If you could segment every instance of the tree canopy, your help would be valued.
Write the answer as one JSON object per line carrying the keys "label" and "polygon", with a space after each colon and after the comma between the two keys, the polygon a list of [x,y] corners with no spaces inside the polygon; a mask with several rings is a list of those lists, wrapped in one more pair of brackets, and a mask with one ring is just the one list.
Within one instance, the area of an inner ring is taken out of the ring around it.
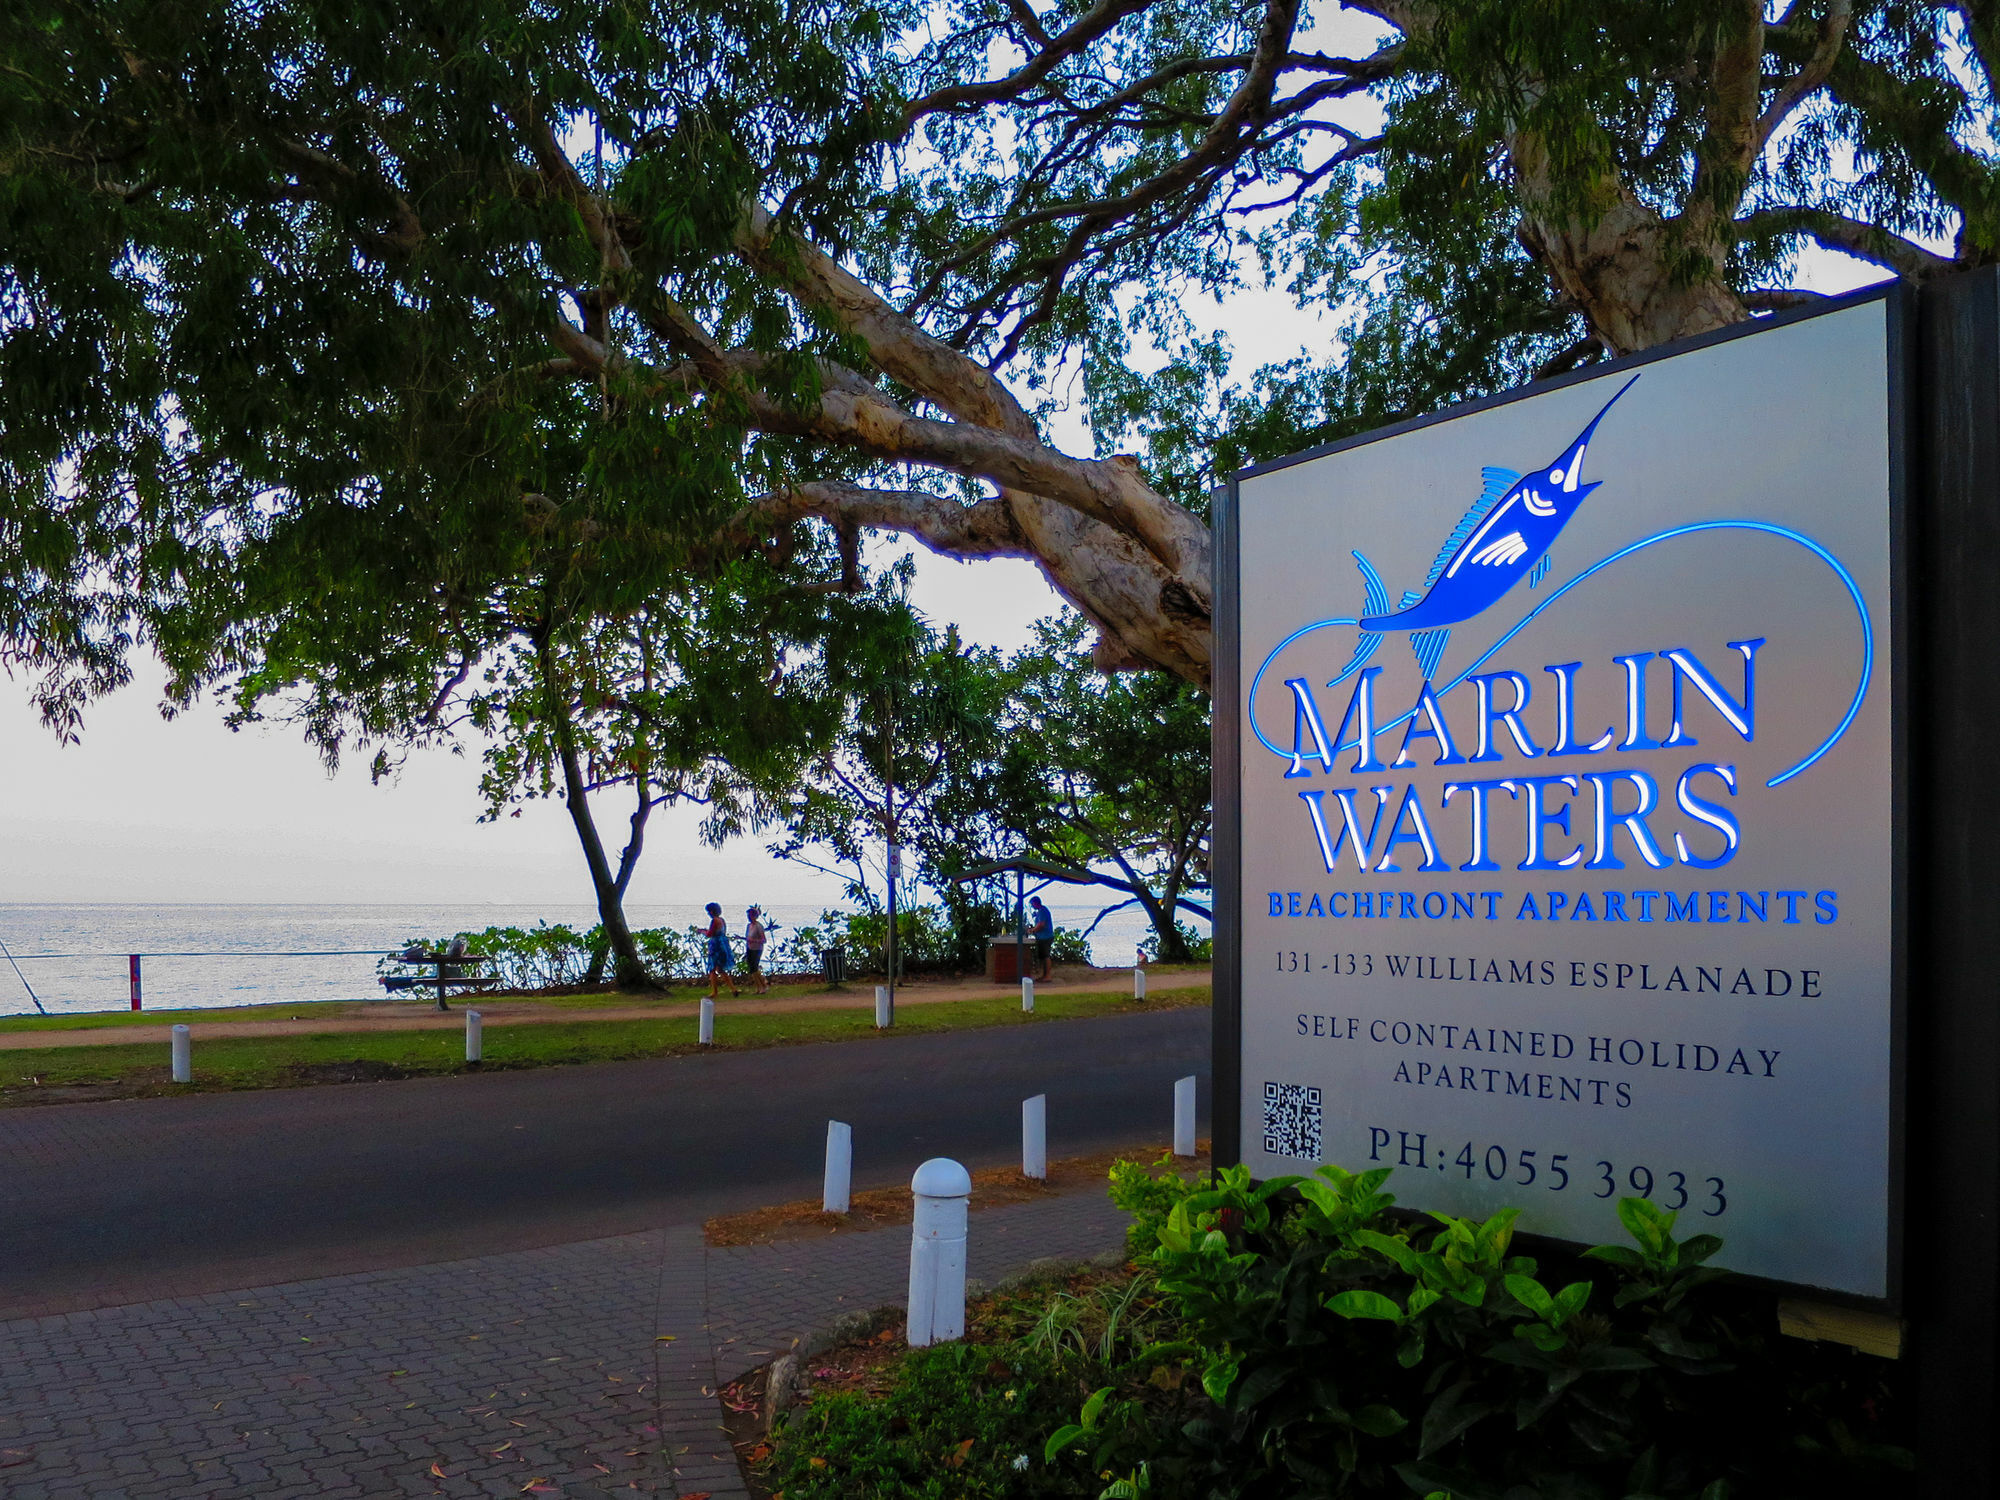
{"label": "tree canopy", "polygon": [[[803,588],[863,587],[857,535],[896,530],[951,556],[1028,556],[1096,627],[1099,666],[1160,668],[1205,687],[1211,647],[1207,486],[1234,462],[1729,323],[1807,296],[1789,278],[1804,247],[1827,246],[1915,280],[2000,259],[2000,156],[1994,138],[2000,0],[1377,0],[1067,0],[690,0],[520,6],[484,0],[10,0],[0,42],[0,633],[8,658],[37,665],[53,722],[119,679],[135,636],[159,647],[182,695],[259,670],[301,640],[362,665],[398,651],[450,675],[452,631],[559,531],[633,588],[758,558]],[[1264,277],[1344,328],[1337,346],[1232,385],[1225,348],[1191,321],[1190,300]],[[1080,373],[1097,450],[1067,453],[1048,436],[1056,388]]]}

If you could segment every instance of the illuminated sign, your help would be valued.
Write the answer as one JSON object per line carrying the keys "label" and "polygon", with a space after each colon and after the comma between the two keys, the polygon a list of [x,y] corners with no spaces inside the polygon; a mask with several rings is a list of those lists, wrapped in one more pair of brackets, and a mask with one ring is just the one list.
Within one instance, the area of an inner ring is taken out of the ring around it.
{"label": "illuminated sign", "polygon": [[1225,509],[1223,610],[1236,702],[1218,702],[1237,859],[1235,977],[1241,1156],[1261,1178],[1329,1162],[1398,1168],[1390,1186],[1404,1205],[1477,1214],[1520,1205],[1523,1229],[1587,1242],[1617,1239],[1616,1199],[1642,1195],[1726,1240],[1721,1263],[1757,1275],[1878,1298],[1891,1294],[1895,919],[1891,585],[1896,474],[1889,305],[1879,296],[1492,402],[1244,473]]}

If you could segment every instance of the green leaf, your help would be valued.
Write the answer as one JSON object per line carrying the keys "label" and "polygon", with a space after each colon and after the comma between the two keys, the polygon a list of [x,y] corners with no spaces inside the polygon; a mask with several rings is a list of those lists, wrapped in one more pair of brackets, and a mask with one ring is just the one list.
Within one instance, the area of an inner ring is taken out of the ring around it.
{"label": "green leaf", "polygon": [[1697,1265],[1707,1260],[1723,1248],[1723,1239],[1709,1234],[1701,1234],[1682,1241],[1679,1247],[1680,1263],[1684,1265]]}
{"label": "green leaf", "polygon": [[1553,1324],[1560,1321],[1561,1315],[1558,1311],[1555,1302],[1539,1282],[1530,1277],[1518,1275],[1507,1275],[1504,1279],[1505,1288],[1514,1298],[1538,1317]]}
{"label": "green leaf", "polygon": [[1413,1276],[1418,1275],[1420,1270],[1419,1254],[1404,1240],[1373,1230],[1358,1230],[1353,1237],[1356,1244],[1373,1249]]}
{"label": "green leaf", "polygon": [[1583,1252],[1585,1258],[1599,1260],[1630,1271],[1637,1271],[1643,1268],[1644,1261],[1639,1253],[1626,1246],[1605,1245],[1591,1247]]}
{"label": "green leaf", "polygon": [[1676,1215],[1659,1208],[1646,1199],[1629,1197],[1618,1200],[1617,1214],[1628,1233],[1647,1251],[1657,1257],[1664,1257],[1672,1243],[1671,1232]]}
{"label": "green leaf", "polygon": [[1408,1419],[1392,1408],[1381,1404],[1371,1404],[1362,1408],[1351,1417],[1351,1423],[1355,1428],[1372,1436],[1387,1437],[1401,1430],[1408,1425]]}
{"label": "green leaf", "polygon": [[1235,1359],[1224,1359],[1212,1362],[1204,1371],[1202,1378],[1203,1389],[1210,1399],[1219,1405],[1226,1405],[1230,1388],[1236,1379],[1239,1366]]}
{"label": "green leaf", "polygon": [[1075,1445],[1081,1439],[1088,1435],[1085,1428],[1077,1424],[1067,1424],[1057,1429],[1045,1443],[1044,1457],[1046,1462],[1053,1463],[1059,1455]]}
{"label": "green leaf", "polygon": [[1107,1401],[1113,1392],[1113,1387],[1105,1387],[1097,1390],[1086,1400],[1081,1413],[1081,1424],[1086,1431],[1094,1431]]}
{"label": "green leaf", "polygon": [[1326,1305],[1330,1311],[1349,1319],[1375,1319],[1401,1324],[1405,1312],[1390,1298],[1378,1292],[1360,1289],[1351,1289],[1340,1293],[1327,1301]]}

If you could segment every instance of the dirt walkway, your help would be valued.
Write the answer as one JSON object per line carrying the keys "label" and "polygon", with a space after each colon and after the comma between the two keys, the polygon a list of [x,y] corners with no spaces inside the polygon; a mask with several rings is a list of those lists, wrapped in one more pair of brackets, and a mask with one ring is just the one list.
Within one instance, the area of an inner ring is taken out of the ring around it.
{"label": "dirt walkway", "polygon": [[[367,1002],[367,1015],[286,1020],[221,1020],[213,1023],[212,1037],[253,1037],[462,1029],[467,1002],[457,1002],[452,1013],[442,1013],[427,1002]],[[598,1006],[564,1007],[531,1000],[493,999],[468,1003],[480,1012],[485,1026],[691,1018],[699,996]],[[170,1039],[169,1023],[0,1032],[0,1050],[163,1043]],[[759,999],[723,997],[716,1005],[718,1016],[840,1010],[873,1011],[873,985],[857,985],[844,990]],[[897,1005],[923,1005],[1018,997],[1019,985],[919,981],[904,985],[896,993]],[[1039,995],[1130,993],[1131,970],[1079,971],[1038,986]],[[1209,986],[1210,970],[1189,968],[1154,973],[1149,983],[1156,989]]]}

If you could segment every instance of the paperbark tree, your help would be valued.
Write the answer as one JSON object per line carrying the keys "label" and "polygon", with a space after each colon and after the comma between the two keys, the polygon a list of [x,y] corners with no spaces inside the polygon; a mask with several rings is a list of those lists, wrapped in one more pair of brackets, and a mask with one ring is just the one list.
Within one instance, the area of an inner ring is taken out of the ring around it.
{"label": "paperbark tree", "polygon": [[[1200,495],[1220,455],[1362,416],[1399,415],[1501,382],[1725,325],[1803,296],[1782,275],[1800,245],[1823,244],[1917,280],[2000,256],[2000,185],[1992,136],[2000,0],[1662,0],[1388,0],[1304,9],[1301,0],[869,3],[537,7],[71,0],[6,25],[0,99],[6,194],[1,545],[14,585],[0,611],[11,653],[54,668],[43,693],[52,720],[115,679],[131,631],[151,634],[191,687],[258,654],[257,623],[202,579],[208,558],[257,544],[267,520],[371,503],[505,547],[523,496],[546,493],[544,446],[589,421],[614,431],[621,486],[643,490],[649,429],[673,418],[738,478],[672,518],[690,564],[758,550],[782,562],[810,521],[831,527],[852,566],[858,532],[896,531],[950,557],[1030,557],[1097,629],[1100,667],[1156,666],[1205,687],[1211,658],[1210,544]],[[1173,397],[1200,370],[1182,300],[1239,283],[1254,252],[1300,296],[1363,314],[1345,366],[1292,372],[1219,407],[1251,435],[1205,433]],[[1046,438],[1035,394],[1080,360],[1103,442],[1130,425],[1151,456],[1068,454]],[[1164,381],[1132,377],[1124,357],[1145,338],[1176,356]],[[1322,51],[1311,22],[1359,35],[1360,46]]]}

